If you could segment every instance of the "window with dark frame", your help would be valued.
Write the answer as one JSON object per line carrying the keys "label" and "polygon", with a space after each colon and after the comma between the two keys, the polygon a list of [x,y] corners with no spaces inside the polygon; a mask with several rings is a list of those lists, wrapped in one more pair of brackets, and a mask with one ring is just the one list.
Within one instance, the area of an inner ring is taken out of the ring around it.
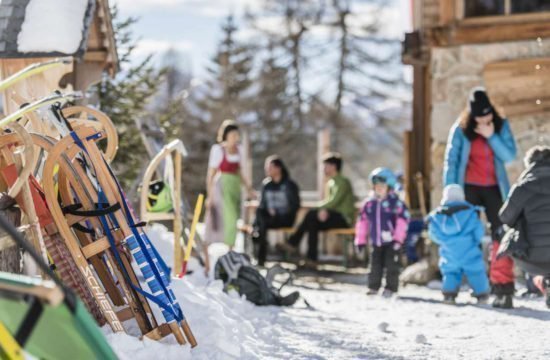
{"label": "window with dark frame", "polygon": [[473,17],[492,16],[505,15],[505,0],[464,0],[465,17]]}
{"label": "window with dark frame", "polygon": [[511,0],[511,14],[531,13],[538,12],[550,11],[550,0]]}
{"label": "window with dark frame", "polygon": [[550,0],[464,0],[464,17],[469,18],[477,17],[498,16],[535,13],[540,12],[550,12]]}

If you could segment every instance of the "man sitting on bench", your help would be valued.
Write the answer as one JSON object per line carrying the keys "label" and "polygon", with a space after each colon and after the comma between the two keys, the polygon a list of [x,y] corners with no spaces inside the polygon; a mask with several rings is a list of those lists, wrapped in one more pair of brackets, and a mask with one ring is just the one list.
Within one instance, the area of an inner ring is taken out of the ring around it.
{"label": "man sitting on bench", "polygon": [[288,171],[282,160],[276,154],[267,158],[265,162],[265,170],[267,178],[264,181],[261,193],[261,200],[256,213],[256,217],[253,226],[252,238],[255,244],[257,260],[259,266],[264,266],[267,253],[267,230],[287,227],[291,227],[294,225],[297,212],[300,207],[299,189],[295,182],[290,178]]}
{"label": "man sitting on bench", "polygon": [[290,253],[296,253],[301,240],[306,232],[308,235],[308,249],[306,266],[315,268],[318,257],[318,233],[321,231],[338,228],[347,228],[352,225],[355,212],[355,200],[351,184],[349,180],[341,174],[342,162],[340,154],[336,153],[328,153],[323,157],[324,173],[329,179],[327,186],[327,193],[328,197],[322,201],[318,208],[310,210],[303,221],[299,226],[297,230],[288,240],[288,242],[280,245],[282,249]]}

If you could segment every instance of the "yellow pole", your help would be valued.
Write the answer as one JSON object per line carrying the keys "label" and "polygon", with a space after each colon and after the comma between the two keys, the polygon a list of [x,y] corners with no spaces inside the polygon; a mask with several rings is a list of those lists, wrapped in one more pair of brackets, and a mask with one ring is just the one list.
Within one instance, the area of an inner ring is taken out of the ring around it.
{"label": "yellow pole", "polygon": [[204,194],[199,194],[195,208],[194,215],[191,227],[190,232],[189,238],[184,256],[183,266],[182,267],[182,271],[179,276],[180,278],[184,276],[186,271],[188,261],[193,247],[196,230],[197,225],[201,214],[204,201]]}
{"label": "yellow pole", "polygon": [[0,355],[2,355],[1,352],[8,360],[15,360],[24,359],[21,347],[19,345],[12,335],[0,320]]}
{"label": "yellow pole", "polygon": [[174,276],[178,274],[178,269],[182,263],[183,248],[181,240],[182,230],[181,198],[181,182],[182,160],[181,153],[175,151],[174,160],[174,175],[175,179],[174,184],[174,189],[170,189],[172,192],[174,204],[174,222],[173,220],[174,242]]}

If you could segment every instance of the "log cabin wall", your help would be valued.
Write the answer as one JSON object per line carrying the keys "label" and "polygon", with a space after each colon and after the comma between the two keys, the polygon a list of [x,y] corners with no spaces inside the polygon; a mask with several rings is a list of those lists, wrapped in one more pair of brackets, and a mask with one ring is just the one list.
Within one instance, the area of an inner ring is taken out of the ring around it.
{"label": "log cabin wall", "polygon": [[420,24],[421,28],[431,28],[439,25],[440,21],[440,5],[439,0],[420,0],[421,4],[421,14],[422,18]]}

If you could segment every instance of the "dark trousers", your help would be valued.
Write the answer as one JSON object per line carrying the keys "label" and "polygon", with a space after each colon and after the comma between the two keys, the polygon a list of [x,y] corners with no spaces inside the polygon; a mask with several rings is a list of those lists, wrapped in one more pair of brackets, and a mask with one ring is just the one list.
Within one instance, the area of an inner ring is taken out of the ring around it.
{"label": "dark trousers", "polygon": [[370,264],[370,271],[368,279],[368,288],[374,290],[378,290],[381,286],[384,270],[386,271],[386,286],[385,288],[393,292],[397,292],[399,281],[399,251],[392,248],[394,247],[391,244],[378,247],[373,247],[371,254]]}
{"label": "dark trousers", "polygon": [[346,228],[350,226],[343,216],[338,212],[330,210],[327,210],[329,215],[325,222],[320,222],[318,218],[318,210],[314,209],[309,211],[295,233],[288,240],[289,244],[295,247],[299,246],[301,240],[306,232],[308,235],[308,248],[307,257],[311,260],[316,261],[318,258],[318,233],[321,231],[337,228]]}
{"label": "dark trousers", "polygon": [[492,237],[493,239],[497,239],[496,233],[502,224],[498,215],[499,211],[503,204],[502,196],[498,186],[488,186],[490,187],[465,184],[465,197],[468,202],[475,205],[484,207],[487,219],[490,224]]}
{"label": "dark trousers", "polygon": [[494,186],[486,187],[466,184],[465,187],[465,196],[467,201],[475,205],[482,206],[485,208],[485,213],[491,229],[491,234],[493,242],[491,251],[490,272],[490,279],[493,291],[496,295],[503,294],[508,294],[513,293],[514,287],[513,260],[509,257],[504,257],[496,260],[496,254],[498,249],[500,238],[497,233],[502,225],[498,213],[503,204],[502,196],[498,186]]}
{"label": "dark trousers", "polygon": [[272,216],[266,209],[257,209],[256,216],[253,226],[254,229],[253,240],[255,244],[255,252],[260,266],[263,266],[266,260],[268,247],[267,236],[267,231],[270,229],[274,229],[294,226],[295,216],[291,215],[278,215]]}

